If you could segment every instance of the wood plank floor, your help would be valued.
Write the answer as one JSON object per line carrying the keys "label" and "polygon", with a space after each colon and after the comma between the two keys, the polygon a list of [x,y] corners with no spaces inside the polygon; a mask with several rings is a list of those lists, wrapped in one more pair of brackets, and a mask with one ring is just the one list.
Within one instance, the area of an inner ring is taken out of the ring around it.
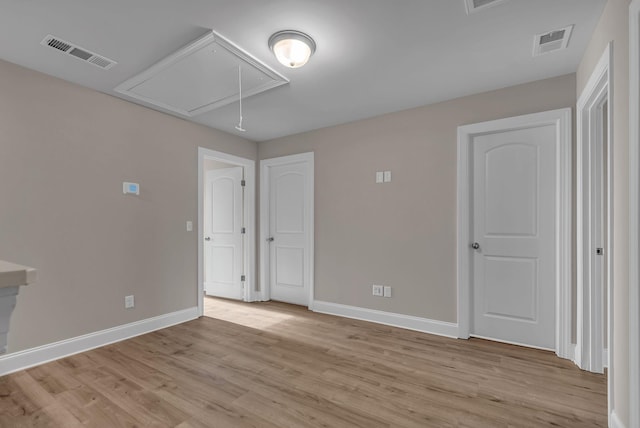
{"label": "wood plank floor", "polygon": [[278,303],[246,304],[207,298],[206,313],[210,316],[0,378],[0,427],[369,427],[604,427],[607,423],[606,376],[587,373],[547,352],[479,340],[454,340],[353,320],[312,313],[300,307]]}

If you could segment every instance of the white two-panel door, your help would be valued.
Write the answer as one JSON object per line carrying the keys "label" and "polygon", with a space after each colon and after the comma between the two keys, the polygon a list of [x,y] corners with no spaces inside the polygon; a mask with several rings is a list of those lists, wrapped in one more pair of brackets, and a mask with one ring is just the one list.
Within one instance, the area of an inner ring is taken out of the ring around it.
{"label": "white two-panel door", "polygon": [[273,165],[268,167],[268,226],[267,241],[269,256],[269,286],[271,299],[305,306],[309,306],[311,283],[311,263],[312,209],[312,165],[308,160]]}
{"label": "white two-panel door", "polygon": [[471,334],[475,336],[548,349],[555,348],[556,302],[555,254],[556,172],[556,126],[549,125],[498,133],[475,136],[473,140],[473,237],[474,241],[472,300],[473,313]]}
{"label": "white two-panel door", "polygon": [[243,189],[242,185],[243,175],[243,167],[233,167],[206,171],[206,188],[204,200],[205,211],[204,228],[205,294],[212,296],[234,299],[244,299],[243,276]]}

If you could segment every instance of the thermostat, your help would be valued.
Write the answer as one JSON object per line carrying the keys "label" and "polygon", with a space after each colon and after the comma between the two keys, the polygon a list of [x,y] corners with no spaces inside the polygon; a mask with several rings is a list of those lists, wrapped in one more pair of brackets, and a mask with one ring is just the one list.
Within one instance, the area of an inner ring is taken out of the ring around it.
{"label": "thermostat", "polygon": [[123,182],[123,193],[126,194],[130,194],[139,195],[140,191],[139,183]]}

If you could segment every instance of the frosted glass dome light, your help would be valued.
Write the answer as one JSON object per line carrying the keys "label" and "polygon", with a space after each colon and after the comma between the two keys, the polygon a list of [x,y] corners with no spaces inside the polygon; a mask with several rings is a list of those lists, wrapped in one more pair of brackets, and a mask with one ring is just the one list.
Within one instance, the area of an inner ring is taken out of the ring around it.
{"label": "frosted glass dome light", "polygon": [[286,30],[275,33],[271,36],[268,43],[270,48],[274,53],[279,62],[290,68],[299,68],[306,64],[311,56],[315,51],[316,45],[312,38],[304,33],[293,30]]}

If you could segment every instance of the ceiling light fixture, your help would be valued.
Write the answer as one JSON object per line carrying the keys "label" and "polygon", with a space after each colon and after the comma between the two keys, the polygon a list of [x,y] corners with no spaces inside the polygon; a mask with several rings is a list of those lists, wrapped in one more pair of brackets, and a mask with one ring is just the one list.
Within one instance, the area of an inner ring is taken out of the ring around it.
{"label": "ceiling light fixture", "polygon": [[316,51],[316,45],[313,39],[305,33],[293,30],[284,30],[276,33],[271,36],[268,41],[269,47],[274,53],[279,62],[290,68],[299,68],[306,64],[311,56]]}

